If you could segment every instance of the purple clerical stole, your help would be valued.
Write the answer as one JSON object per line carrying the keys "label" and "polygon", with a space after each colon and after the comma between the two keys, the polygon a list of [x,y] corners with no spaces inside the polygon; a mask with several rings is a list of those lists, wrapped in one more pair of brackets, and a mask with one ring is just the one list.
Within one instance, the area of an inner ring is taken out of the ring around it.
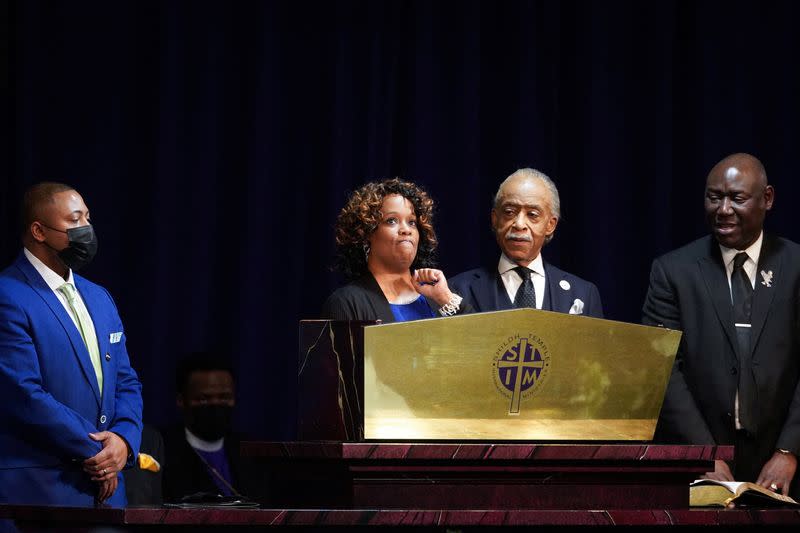
{"label": "purple clerical stole", "polygon": [[[221,494],[228,496],[234,495],[229,487],[233,485],[233,481],[231,477],[230,470],[224,447],[216,451],[210,452],[194,449],[207,463],[208,472],[214,482],[219,489]],[[229,485],[227,485],[218,477],[221,475]],[[213,467],[219,474],[215,474],[211,469]]]}

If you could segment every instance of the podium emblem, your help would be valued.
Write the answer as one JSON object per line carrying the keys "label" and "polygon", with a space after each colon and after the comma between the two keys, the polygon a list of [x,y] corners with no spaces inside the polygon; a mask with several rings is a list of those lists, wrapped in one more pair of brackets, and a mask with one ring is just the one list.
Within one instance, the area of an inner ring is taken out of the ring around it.
{"label": "podium emblem", "polygon": [[510,399],[509,415],[519,415],[521,400],[529,398],[534,395],[541,389],[547,378],[550,366],[550,354],[544,342],[536,335],[530,334],[526,336],[517,335],[508,338],[497,350],[493,363],[493,375],[496,387],[499,392]]}

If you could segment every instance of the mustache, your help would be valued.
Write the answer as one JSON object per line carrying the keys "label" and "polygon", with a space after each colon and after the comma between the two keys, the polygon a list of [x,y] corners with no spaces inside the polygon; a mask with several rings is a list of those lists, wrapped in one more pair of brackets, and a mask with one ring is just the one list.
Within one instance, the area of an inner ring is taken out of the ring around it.
{"label": "mustache", "polygon": [[526,241],[531,242],[532,240],[531,236],[527,233],[516,233],[512,231],[506,232],[505,238],[507,239],[522,240]]}

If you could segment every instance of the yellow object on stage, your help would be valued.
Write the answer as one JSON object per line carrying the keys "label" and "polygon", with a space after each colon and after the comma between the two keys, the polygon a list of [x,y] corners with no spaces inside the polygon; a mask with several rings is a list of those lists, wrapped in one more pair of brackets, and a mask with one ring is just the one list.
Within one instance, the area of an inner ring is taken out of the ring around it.
{"label": "yellow object on stage", "polygon": [[138,456],[138,465],[140,469],[155,472],[159,472],[161,468],[159,462],[154,458],[148,454],[144,453],[140,453]]}

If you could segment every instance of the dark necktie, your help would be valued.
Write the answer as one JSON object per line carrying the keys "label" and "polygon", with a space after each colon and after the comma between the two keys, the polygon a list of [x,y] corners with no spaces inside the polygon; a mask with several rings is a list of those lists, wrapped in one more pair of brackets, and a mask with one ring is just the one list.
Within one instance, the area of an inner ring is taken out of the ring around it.
{"label": "dark necktie", "polygon": [[738,385],[739,423],[745,429],[754,434],[757,430],[754,418],[754,407],[756,403],[756,390],[751,361],[751,313],[753,290],[750,280],[743,267],[748,257],[743,251],[735,256],[731,279],[731,285],[734,321],[739,348],[739,380]]}
{"label": "dark necktie", "polygon": [[515,308],[536,308],[536,296],[531,274],[533,270],[520,266],[513,268],[522,280],[522,284],[519,288],[515,296],[513,304]]}

